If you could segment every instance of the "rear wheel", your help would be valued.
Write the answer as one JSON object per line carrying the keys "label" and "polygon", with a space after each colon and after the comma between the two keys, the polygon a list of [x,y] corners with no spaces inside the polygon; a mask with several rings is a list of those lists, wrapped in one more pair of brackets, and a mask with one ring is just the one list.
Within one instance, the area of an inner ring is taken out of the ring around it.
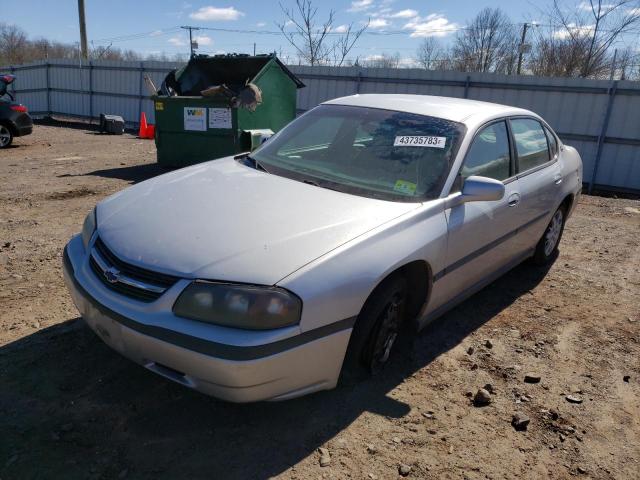
{"label": "rear wheel", "polygon": [[13,140],[13,135],[11,131],[7,126],[0,124],[0,148],[5,148],[11,145],[11,144]]}
{"label": "rear wheel", "polygon": [[562,205],[554,214],[542,237],[538,243],[533,258],[534,262],[539,265],[543,265],[549,263],[556,255],[558,251],[558,246],[564,229],[565,219],[565,209]]}
{"label": "rear wheel", "polygon": [[403,277],[397,276],[384,281],[372,294],[365,304],[358,318],[351,337],[345,361],[345,368],[351,373],[364,373],[375,374],[387,363],[395,345],[405,315],[407,300],[407,286],[406,281]]}

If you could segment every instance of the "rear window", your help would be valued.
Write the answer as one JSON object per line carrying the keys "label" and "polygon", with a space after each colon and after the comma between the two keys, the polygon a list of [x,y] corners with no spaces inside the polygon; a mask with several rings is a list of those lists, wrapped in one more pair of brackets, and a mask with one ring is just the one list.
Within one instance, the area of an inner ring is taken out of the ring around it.
{"label": "rear window", "polygon": [[511,124],[518,160],[518,172],[524,172],[543,164],[550,160],[547,138],[540,122],[533,119],[520,118],[511,120]]}
{"label": "rear window", "polygon": [[558,145],[557,140],[554,134],[545,125],[544,129],[549,143],[550,156],[552,160],[553,159],[555,158],[558,152]]}

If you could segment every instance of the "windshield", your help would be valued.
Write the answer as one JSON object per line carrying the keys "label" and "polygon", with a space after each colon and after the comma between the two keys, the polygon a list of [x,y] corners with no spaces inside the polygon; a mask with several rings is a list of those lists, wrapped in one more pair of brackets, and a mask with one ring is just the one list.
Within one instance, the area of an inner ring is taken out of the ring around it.
{"label": "windshield", "polygon": [[439,118],[372,108],[332,105],[321,105],[297,119],[250,155],[256,162],[264,167],[268,172],[348,193],[394,201],[419,202],[439,195],[466,128],[461,124]]}

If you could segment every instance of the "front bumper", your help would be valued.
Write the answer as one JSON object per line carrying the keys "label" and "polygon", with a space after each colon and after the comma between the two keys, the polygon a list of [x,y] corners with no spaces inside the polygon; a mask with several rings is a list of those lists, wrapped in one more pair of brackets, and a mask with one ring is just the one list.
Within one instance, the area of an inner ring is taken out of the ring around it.
{"label": "front bumper", "polygon": [[[227,401],[248,402],[263,400],[283,400],[336,386],[354,320],[349,319],[300,334],[285,333],[285,337],[263,343],[265,332],[256,332],[212,326],[176,317],[164,308],[161,300],[142,306],[137,301],[121,296],[117,300],[123,304],[121,309],[114,301],[114,294],[99,283],[88,266],[81,239],[76,235],[65,248],[63,267],[65,281],[75,304],[86,323],[106,344],[126,357],[154,372],[188,387]],[[146,308],[150,311],[131,315],[126,302],[139,309]]]}

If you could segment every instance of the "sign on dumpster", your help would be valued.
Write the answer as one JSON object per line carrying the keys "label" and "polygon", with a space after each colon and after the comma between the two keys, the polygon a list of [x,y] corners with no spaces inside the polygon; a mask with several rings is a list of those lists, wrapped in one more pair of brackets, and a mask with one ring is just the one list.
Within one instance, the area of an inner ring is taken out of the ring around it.
{"label": "sign on dumpster", "polygon": [[216,129],[232,129],[232,114],[230,108],[209,108],[209,128]]}
{"label": "sign on dumpster", "polygon": [[207,121],[206,108],[194,107],[184,107],[184,131],[207,131]]}

